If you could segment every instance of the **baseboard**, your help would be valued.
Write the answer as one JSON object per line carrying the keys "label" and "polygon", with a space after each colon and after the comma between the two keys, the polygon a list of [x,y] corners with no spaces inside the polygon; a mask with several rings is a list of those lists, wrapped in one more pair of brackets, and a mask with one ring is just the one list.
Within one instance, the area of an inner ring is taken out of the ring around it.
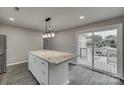
{"label": "baseboard", "polygon": [[21,61],[14,63],[7,64],[7,67],[10,66],[19,64],[29,62],[26,60],[22,61]]}

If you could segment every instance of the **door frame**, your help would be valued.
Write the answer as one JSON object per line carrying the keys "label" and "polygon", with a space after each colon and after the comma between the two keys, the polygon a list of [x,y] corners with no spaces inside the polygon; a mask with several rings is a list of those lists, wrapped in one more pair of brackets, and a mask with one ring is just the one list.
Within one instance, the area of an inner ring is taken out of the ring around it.
{"label": "door frame", "polygon": [[6,35],[2,34],[0,34],[1,37],[2,35],[4,46],[3,50],[2,48],[2,53],[1,58],[2,56],[1,61],[1,65],[0,63],[1,67],[1,71],[0,72],[1,74],[7,72],[7,67],[5,66],[7,66],[6,62],[7,64],[6,60],[7,62],[7,57],[6,46],[6,42],[7,38],[6,40]]}
{"label": "door frame", "polygon": [[[78,36],[80,33],[84,33],[93,32],[94,35],[94,32],[99,32],[104,31],[110,29],[108,30],[117,29],[117,41],[120,41],[118,42],[117,43],[118,56],[117,61],[118,59],[117,68],[117,76],[121,77],[121,79],[124,75],[123,74],[123,63],[124,65],[123,60],[123,38],[122,27],[122,23],[118,24],[117,24],[105,26],[96,28],[89,29],[76,32],[76,55],[78,55]],[[104,73],[107,74],[105,73],[112,75],[112,73],[109,73],[105,71],[102,72]],[[93,69],[96,69],[98,72],[99,69],[94,68],[94,66],[90,67]],[[93,61],[94,61],[94,57],[92,57],[92,61]],[[76,60],[77,65],[78,63],[76,58]],[[94,49],[92,53],[93,55],[94,51]],[[93,63],[95,62],[93,62],[91,62]]]}

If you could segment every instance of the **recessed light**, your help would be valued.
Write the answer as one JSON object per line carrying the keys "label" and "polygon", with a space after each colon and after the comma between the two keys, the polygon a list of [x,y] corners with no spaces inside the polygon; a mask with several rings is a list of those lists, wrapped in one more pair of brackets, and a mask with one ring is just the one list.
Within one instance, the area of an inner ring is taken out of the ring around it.
{"label": "recessed light", "polygon": [[80,19],[84,19],[84,16],[80,16]]}
{"label": "recessed light", "polygon": [[11,21],[15,21],[15,19],[11,17],[8,19]]}

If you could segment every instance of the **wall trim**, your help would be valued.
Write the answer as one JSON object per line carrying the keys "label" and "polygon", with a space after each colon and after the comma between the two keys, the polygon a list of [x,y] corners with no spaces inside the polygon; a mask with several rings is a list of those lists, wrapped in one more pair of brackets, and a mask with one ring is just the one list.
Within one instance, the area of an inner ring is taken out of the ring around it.
{"label": "wall trim", "polygon": [[7,64],[7,67],[14,65],[15,65],[28,62],[28,60],[23,60],[25,61],[21,61],[14,63]]}

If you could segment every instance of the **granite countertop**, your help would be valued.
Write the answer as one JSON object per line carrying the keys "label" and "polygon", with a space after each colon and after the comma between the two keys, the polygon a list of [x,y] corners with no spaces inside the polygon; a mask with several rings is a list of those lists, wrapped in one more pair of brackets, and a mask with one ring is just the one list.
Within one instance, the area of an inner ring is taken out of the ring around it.
{"label": "granite countertop", "polygon": [[44,60],[50,62],[48,63],[59,64],[65,62],[71,59],[76,57],[74,54],[66,52],[59,51],[47,50],[39,50],[37,51],[32,51],[28,52]]}

